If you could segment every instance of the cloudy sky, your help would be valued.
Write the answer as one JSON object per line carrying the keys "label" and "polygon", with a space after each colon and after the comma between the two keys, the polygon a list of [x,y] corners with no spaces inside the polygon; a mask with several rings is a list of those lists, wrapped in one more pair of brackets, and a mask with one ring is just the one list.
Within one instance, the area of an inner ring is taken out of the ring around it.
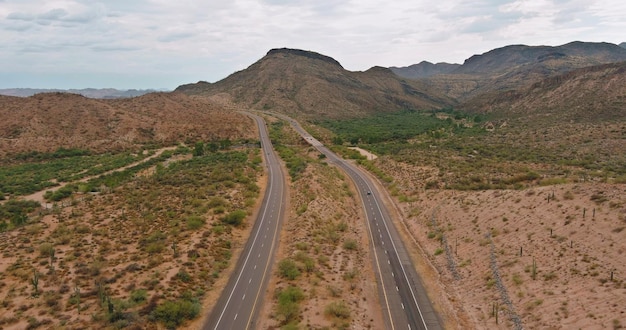
{"label": "cloudy sky", "polygon": [[510,44],[545,45],[559,45],[578,40],[583,41],[620,43],[626,41],[626,2],[622,0],[483,0],[479,1],[441,0],[198,0],[0,0],[0,88],[22,87],[41,88],[163,88],[172,89],[181,84],[203,80],[214,82],[236,71],[244,69],[265,55],[272,48],[288,47],[315,51],[335,58],[349,71],[362,71],[374,66],[407,66],[421,61],[461,63],[468,57]]}

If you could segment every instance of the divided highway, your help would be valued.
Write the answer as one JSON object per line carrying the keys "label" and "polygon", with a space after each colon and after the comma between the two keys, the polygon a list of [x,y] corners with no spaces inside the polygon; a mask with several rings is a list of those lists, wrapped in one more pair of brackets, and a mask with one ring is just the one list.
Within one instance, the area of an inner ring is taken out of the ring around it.
{"label": "divided highway", "polygon": [[380,297],[387,329],[443,329],[440,321],[429,300],[419,277],[385,206],[381,200],[379,191],[368,176],[364,174],[360,169],[339,157],[310,135],[294,120],[285,116],[273,114],[289,122],[304,139],[327,157],[328,161],[342,168],[351,178],[354,182],[362,199],[372,246],[372,250],[374,257],[374,269],[377,277]]}
{"label": "divided highway", "polygon": [[254,328],[254,322],[263,300],[265,291],[270,277],[284,212],[284,208],[286,197],[284,175],[270,140],[265,123],[262,118],[251,114],[247,114],[256,121],[260,134],[260,139],[268,170],[268,184],[263,201],[249,239],[240,256],[233,274],[208,318],[202,328],[207,330],[220,329],[245,329]]}

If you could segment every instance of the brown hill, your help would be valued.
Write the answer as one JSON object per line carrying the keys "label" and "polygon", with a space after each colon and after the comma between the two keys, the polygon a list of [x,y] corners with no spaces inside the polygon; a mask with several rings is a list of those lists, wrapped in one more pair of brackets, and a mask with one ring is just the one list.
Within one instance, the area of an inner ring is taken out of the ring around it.
{"label": "brown hill", "polygon": [[538,46],[512,45],[496,49],[480,55],[475,55],[466,60],[463,65],[448,74],[437,75],[423,80],[429,84],[445,92],[449,96],[462,101],[475,97],[483,93],[511,90],[530,85],[545,78],[581,68],[610,63],[626,61],[626,49],[613,44],[607,43],[572,42],[561,46]]}
{"label": "brown hill", "polygon": [[335,118],[361,116],[377,112],[393,111],[401,109],[429,109],[454,104],[453,100],[442,95],[435,90],[420,82],[403,80],[395,75],[388,69],[376,67],[364,72],[352,72],[345,70],[335,59],[313,52],[290,49],[273,49],[264,57],[244,70],[233,74],[221,81],[211,84],[204,82],[180,86],[176,90],[187,94],[208,96],[224,93],[229,94],[235,102],[244,104],[251,108],[275,111],[312,117],[321,116]]}
{"label": "brown hill", "polygon": [[87,148],[99,151],[131,148],[144,144],[171,144],[188,141],[246,137],[253,138],[249,128],[252,123],[243,115],[222,110],[219,106],[210,104],[203,100],[194,99],[180,93],[154,93],[134,98],[114,100],[94,100],[76,94],[54,93],[47,93],[25,98],[0,96],[0,142],[0,156],[28,151],[52,151],[60,147],[71,148]]}
{"label": "brown hill", "polygon": [[585,121],[589,122],[605,120],[626,120],[626,62],[621,62],[596,66],[574,70],[564,74],[544,79],[533,84],[529,87],[506,92],[485,94],[475,98],[461,105],[461,108],[468,111],[484,113],[495,113],[501,116],[532,116],[540,113],[544,115],[555,114],[558,121]]}

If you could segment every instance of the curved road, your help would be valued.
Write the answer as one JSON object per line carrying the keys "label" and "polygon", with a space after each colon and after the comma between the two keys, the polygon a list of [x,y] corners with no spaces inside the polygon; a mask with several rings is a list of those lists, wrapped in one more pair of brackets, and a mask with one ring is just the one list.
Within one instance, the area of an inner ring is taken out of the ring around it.
{"label": "curved road", "polygon": [[254,328],[254,321],[259,310],[270,275],[283,217],[286,196],[284,175],[272,147],[265,123],[262,118],[251,114],[247,114],[255,120],[259,129],[261,145],[264,153],[269,176],[268,184],[263,201],[249,239],[238,261],[234,272],[204,325],[201,329],[245,329]]}
{"label": "curved road", "polygon": [[359,192],[367,219],[367,223],[374,257],[374,268],[379,285],[378,287],[386,323],[387,329],[442,329],[442,325],[427,296],[425,290],[400,237],[393,223],[385,206],[381,201],[379,192],[369,177],[362,172],[359,168],[340,158],[304,130],[295,120],[282,115],[272,114],[288,121],[304,139],[327,157],[328,161],[342,168],[353,180]]}

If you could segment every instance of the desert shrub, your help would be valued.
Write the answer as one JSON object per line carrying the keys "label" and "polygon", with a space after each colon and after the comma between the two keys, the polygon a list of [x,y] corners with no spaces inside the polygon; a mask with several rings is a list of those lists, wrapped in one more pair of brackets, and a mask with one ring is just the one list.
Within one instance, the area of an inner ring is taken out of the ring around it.
{"label": "desert shrub", "polygon": [[157,306],[152,313],[152,317],[156,320],[163,323],[167,328],[172,329],[178,327],[186,320],[194,319],[200,312],[200,305],[197,301],[186,299],[180,299],[173,301],[169,300]]}
{"label": "desert shrub", "polygon": [[233,225],[234,226],[238,226],[242,224],[247,215],[246,211],[242,210],[236,210],[232,212],[231,212],[222,218],[222,221],[227,224]]}
{"label": "desert shrub", "polygon": [[37,208],[41,206],[38,202],[30,200],[22,200],[10,199],[3,204],[0,204],[0,221],[5,220],[9,220],[15,227],[25,224],[28,218],[27,214],[33,211]]}
{"label": "desert shrub", "polygon": [[162,252],[165,248],[165,243],[166,237],[164,233],[160,231],[157,231],[141,240],[140,239],[140,244],[144,249],[147,253],[154,254]]}
{"label": "desert shrub", "polygon": [[44,243],[39,246],[39,251],[41,256],[43,257],[47,257],[51,256],[54,252],[54,248],[53,244],[49,243]]}
{"label": "desert shrub", "polygon": [[138,304],[142,303],[147,300],[147,291],[144,289],[139,289],[131,292],[131,294],[129,298],[129,301],[133,304]]}
{"label": "desert shrub", "polygon": [[224,198],[220,197],[214,197],[209,200],[208,204],[207,204],[209,208],[215,208],[219,206],[225,207],[228,203]]}
{"label": "desert shrub", "polygon": [[344,319],[346,319],[350,317],[350,312],[349,308],[344,301],[337,301],[336,302],[332,302],[326,306],[324,312],[327,316],[336,317]]}
{"label": "desert shrub", "polygon": [[353,239],[348,239],[344,241],[343,248],[347,250],[355,250],[359,247],[358,246],[357,242]]}
{"label": "desert shrub", "polygon": [[195,230],[201,228],[205,223],[205,219],[200,216],[196,216],[195,215],[187,217],[186,222],[187,228],[191,230]]}
{"label": "desert shrub", "polygon": [[46,192],[43,197],[47,200],[50,201],[59,201],[63,199],[71,196],[78,188],[78,186],[73,184],[69,184],[69,185],[64,186],[55,191],[46,191]]}
{"label": "desert shrub", "polygon": [[276,313],[279,320],[283,323],[287,323],[291,321],[296,319],[299,313],[299,307],[298,302],[305,298],[303,291],[300,288],[292,286],[287,287],[287,288],[277,291],[276,297],[278,301],[278,304],[276,308]]}
{"label": "desert shrub", "polygon": [[180,270],[176,275],[177,278],[181,281],[186,283],[191,282],[192,279],[190,274],[188,273],[184,270]]}
{"label": "desert shrub", "polygon": [[608,199],[604,194],[604,192],[599,192],[595,193],[589,198],[597,204],[601,204],[607,201]]}
{"label": "desert shrub", "polygon": [[278,268],[279,274],[279,275],[284,278],[291,280],[293,280],[297,278],[300,274],[300,272],[297,266],[296,262],[290,259],[284,259],[279,262]]}
{"label": "desert shrub", "polygon": [[315,268],[315,261],[309,256],[304,252],[300,251],[295,255],[295,259],[299,262],[302,263],[302,267],[305,272],[312,272]]}
{"label": "desert shrub", "polygon": [[150,254],[154,254],[161,253],[165,248],[165,243],[163,242],[154,242],[147,244],[145,248],[145,251]]}

